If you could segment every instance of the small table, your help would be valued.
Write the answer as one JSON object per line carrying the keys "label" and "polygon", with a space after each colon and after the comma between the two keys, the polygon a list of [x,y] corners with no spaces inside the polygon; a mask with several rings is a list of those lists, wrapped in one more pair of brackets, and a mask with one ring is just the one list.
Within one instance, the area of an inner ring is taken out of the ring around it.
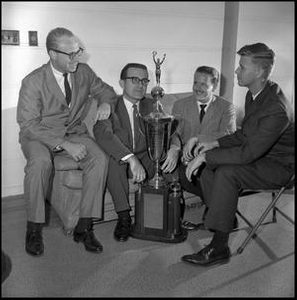
{"label": "small table", "polygon": [[147,183],[140,186],[139,190],[135,192],[135,212],[134,214],[135,218],[130,235],[132,237],[140,239],[159,241],[161,242],[176,243],[182,242],[186,239],[188,234],[186,230],[181,227],[182,218],[181,211],[182,200],[180,188],[178,183],[175,182],[171,183],[167,183],[166,186],[157,188],[149,186]]}

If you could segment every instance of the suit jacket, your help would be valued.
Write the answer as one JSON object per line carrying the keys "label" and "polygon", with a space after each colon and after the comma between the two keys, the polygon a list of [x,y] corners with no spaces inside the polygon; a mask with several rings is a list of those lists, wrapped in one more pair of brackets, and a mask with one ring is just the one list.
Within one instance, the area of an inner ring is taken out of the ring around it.
{"label": "suit jacket", "polygon": [[70,108],[68,107],[65,97],[58,84],[54,76],[49,61],[48,63],[33,71],[22,80],[17,109],[17,121],[20,127],[19,139],[21,143],[26,139],[39,141],[54,149],[58,145],[63,142],[66,133],[87,133],[86,126],[81,123],[81,116],[87,100],[90,95],[98,100],[98,104],[103,102],[116,103],[116,95],[112,87],[103,82],[92,70],[87,64],[79,63],[76,72],[71,73],[72,91],[72,96]]}
{"label": "suit jacket", "polygon": [[[123,157],[129,154],[133,153],[133,139],[130,121],[128,113],[122,96],[120,96],[113,112],[108,120],[97,121],[93,129],[94,135],[97,142],[101,149],[103,149],[106,153],[112,157],[117,161],[120,162]],[[147,115],[152,109],[152,99],[145,98],[140,101],[139,106],[139,113],[143,116]],[[145,153],[147,149],[144,129],[144,125],[142,120],[140,117],[141,129],[141,139],[137,149],[137,154]]]}
{"label": "suit jacket", "polygon": [[276,182],[284,173],[278,172],[274,167],[278,165],[284,167],[283,171],[293,172],[294,166],[294,128],[292,107],[279,86],[272,81],[268,81],[266,86],[253,102],[250,91],[247,92],[245,103],[245,116],[242,122],[242,128],[230,135],[218,139],[220,147],[206,152],[206,160],[208,164],[215,165],[246,165],[254,162],[258,162],[259,172],[262,172],[269,181]]}
{"label": "suit jacket", "polygon": [[[215,99],[210,104],[203,119],[203,123],[200,123],[199,112],[197,101],[193,95],[186,98],[178,100],[174,103],[172,110],[172,114],[177,118],[178,122],[176,133],[180,138],[183,146],[191,137],[195,136],[199,138],[199,141],[206,142],[213,141],[225,135],[233,133],[236,129],[236,112],[233,104],[226,100],[220,97],[215,95]],[[172,141],[173,144],[178,144],[175,138]]]}

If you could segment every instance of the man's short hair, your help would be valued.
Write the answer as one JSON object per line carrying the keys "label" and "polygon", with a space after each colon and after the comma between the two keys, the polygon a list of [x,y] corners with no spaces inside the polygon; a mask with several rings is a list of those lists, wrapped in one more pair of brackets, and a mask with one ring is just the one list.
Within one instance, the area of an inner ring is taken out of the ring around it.
{"label": "man's short hair", "polygon": [[122,70],[120,74],[120,79],[123,80],[127,77],[128,70],[131,68],[137,68],[142,69],[146,71],[148,73],[147,67],[145,65],[138,63],[128,63]]}
{"label": "man's short hair", "polygon": [[207,66],[201,66],[196,69],[195,74],[198,72],[201,73],[208,75],[212,77],[211,80],[214,85],[217,85],[219,81],[219,73],[215,68]]}
{"label": "man's short hair", "polygon": [[52,29],[48,34],[46,40],[46,45],[47,51],[48,53],[50,49],[58,49],[59,47],[59,39],[66,36],[69,37],[73,37],[74,35],[71,31],[65,28],[57,27],[59,28]]}
{"label": "man's short hair", "polygon": [[269,76],[272,70],[273,66],[275,62],[275,56],[276,58],[275,52],[266,45],[263,43],[254,43],[256,44],[246,45],[240,49],[237,53],[238,54],[242,56],[250,56],[252,59],[253,63],[261,66],[265,72],[266,78]]}

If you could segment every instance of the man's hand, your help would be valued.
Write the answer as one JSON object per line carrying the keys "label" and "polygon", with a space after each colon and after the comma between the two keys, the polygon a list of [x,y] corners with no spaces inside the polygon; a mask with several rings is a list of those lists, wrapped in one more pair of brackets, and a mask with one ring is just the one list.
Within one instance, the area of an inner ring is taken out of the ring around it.
{"label": "man's hand", "polygon": [[68,141],[64,141],[60,146],[70,154],[73,159],[77,162],[83,159],[87,154],[87,149],[85,145],[83,144]]}
{"label": "man's hand", "polygon": [[178,160],[179,154],[179,150],[177,149],[172,149],[172,148],[168,150],[166,159],[164,163],[162,164],[161,169],[162,169],[164,173],[171,173],[176,167]]}
{"label": "man's hand", "polygon": [[191,137],[186,144],[183,149],[183,157],[184,161],[188,162],[192,160],[194,157],[192,153],[193,149],[194,149],[198,142],[198,138],[196,137]]}
{"label": "man's hand", "polygon": [[95,122],[96,124],[97,120],[104,120],[109,118],[111,111],[111,107],[109,103],[101,103],[98,108],[95,118]]}
{"label": "man's hand", "polygon": [[129,164],[129,166],[133,176],[133,179],[132,179],[135,184],[135,182],[139,183],[146,179],[146,175],[145,170],[135,155],[133,155],[127,159],[127,161]]}
{"label": "man's hand", "polygon": [[189,163],[187,166],[186,171],[186,176],[189,181],[191,181],[192,174],[195,175],[197,174],[199,168],[202,164],[202,163],[206,161],[205,158],[205,154],[200,154],[197,156],[191,161]]}
{"label": "man's hand", "polygon": [[217,141],[218,140],[211,142],[204,142],[198,143],[194,151],[194,156],[197,156],[198,154],[202,154],[206,152],[207,151],[212,150],[214,148],[219,147],[219,145]]}

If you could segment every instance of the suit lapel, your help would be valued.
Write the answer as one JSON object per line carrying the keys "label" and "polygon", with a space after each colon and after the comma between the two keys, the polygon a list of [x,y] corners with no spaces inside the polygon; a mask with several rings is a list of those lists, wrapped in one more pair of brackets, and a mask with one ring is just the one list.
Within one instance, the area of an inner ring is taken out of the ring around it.
{"label": "suit lapel", "polygon": [[68,106],[64,95],[61,89],[58,84],[56,79],[54,76],[52,69],[50,65],[50,63],[49,61],[46,67],[46,74],[48,90],[50,90],[55,96],[60,101],[67,106]]}

